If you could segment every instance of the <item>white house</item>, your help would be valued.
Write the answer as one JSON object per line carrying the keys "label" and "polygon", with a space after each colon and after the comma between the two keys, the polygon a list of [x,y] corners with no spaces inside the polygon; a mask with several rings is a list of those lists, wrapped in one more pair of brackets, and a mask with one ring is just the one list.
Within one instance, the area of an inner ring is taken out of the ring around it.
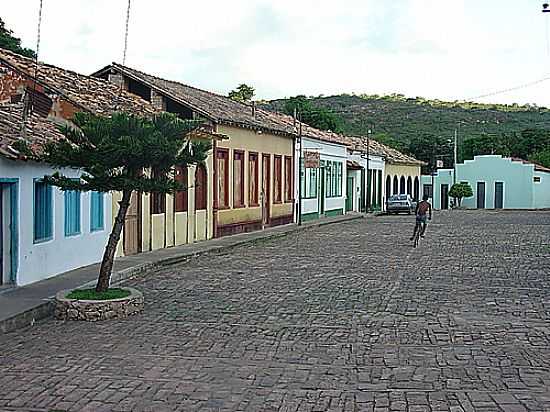
{"label": "white house", "polygon": [[[64,272],[100,261],[111,229],[111,194],[85,193],[70,191],[63,192],[43,183],[42,178],[53,173],[54,169],[46,165],[24,160],[25,156],[18,151],[18,141],[24,139],[32,145],[37,145],[49,139],[59,138],[60,134],[51,122],[31,115],[23,124],[22,115],[23,105],[1,105],[0,113],[0,287],[21,286],[52,277]],[[60,170],[65,176],[79,178],[79,172],[72,170]]]}
{"label": "white house", "polygon": [[[297,199],[301,199],[301,205],[296,208],[298,214],[301,210],[301,217],[302,221],[312,220],[327,216],[336,216],[345,214],[346,209],[347,155],[347,143],[344,137],[331,132],[322,131],[303,124],[301,147],[299,140],[296,146],[296,189],[295,194]],[[315,165],[308,161],[317,157],[319,162]],[[301,196],[297,196],[299,188],[301,188]],[[301,157],[303,164],[298,164]]]}
{"label": "white house", "polygon": [[450,205],[449,190],[455,182],[468,182],[474,192],[472,197],[463,199],[462,206],[471,209],[545,209],[550,208],[550,169],[521,159],[503,157],[499,155],[483,155],[456,165],[456,179],[454,175],[454,169],[440,169],[432,176],[422,176],[423,193],[433,199],[433,206],[437,209],[448,209]]}

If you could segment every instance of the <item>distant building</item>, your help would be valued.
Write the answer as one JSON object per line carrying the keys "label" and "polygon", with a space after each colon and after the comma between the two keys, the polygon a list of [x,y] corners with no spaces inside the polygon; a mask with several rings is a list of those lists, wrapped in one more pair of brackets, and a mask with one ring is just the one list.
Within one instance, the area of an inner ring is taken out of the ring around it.
{"label": "distant building", "polygon": [[550,208],[550,169],[521,159],[503,157],[498,155],[483,155],[456,165],[456,180],[454,176],[454,169],[440,169],[432,176],[422,176],[423,194],[427,194],[432,200],[435,209],[449,209],[451,200],[448,194],[454,182],[468,182],[473,189],[473,197],[463,199],[462,207],[473,209],[539,209]]}

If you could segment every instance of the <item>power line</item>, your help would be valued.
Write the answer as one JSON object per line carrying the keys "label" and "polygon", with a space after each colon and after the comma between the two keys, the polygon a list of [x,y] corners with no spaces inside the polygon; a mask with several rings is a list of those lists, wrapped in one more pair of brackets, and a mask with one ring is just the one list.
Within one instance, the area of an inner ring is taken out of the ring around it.
{"label": "power line", "polygon": [[123,56],[123,60],[122,64],[125,65],[126,61],[127,50],[128,44],[129,23],[130,16],[131,0],[128,0],[127,14],[126,19],[125,32],[124,49]]}
{"label": "power line", "polygon": [[473,97],[466,99],[466,101],[471,101],[476,99],[480,99],[510,92],[519,90],[533,86],[547,81],[550,80],[550,76],[546,77],[538,80],[523,84],[518,86],[500,90],[485,94]]}

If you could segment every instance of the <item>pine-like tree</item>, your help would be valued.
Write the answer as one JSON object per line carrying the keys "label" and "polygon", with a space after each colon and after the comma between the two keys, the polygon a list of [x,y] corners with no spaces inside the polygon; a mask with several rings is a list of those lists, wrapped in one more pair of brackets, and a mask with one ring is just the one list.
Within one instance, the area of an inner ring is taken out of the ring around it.
{"label": "pine-like tree", "polygon": [[70,168],[82,171],[82,176],[80,180],[71,179],[57,172],[44,178],[46,182],[65,190],[108,192],[122,192],[122,199],[119,203],[119,208],[102,260],[96,288],[96,292],[103,292],[109,287],[115,253],[133,192],[144,193],[172,193],[177,190],[186,190],[175,179],[174,166],[186,166],[204,162],[210,149],[210,143],[191,140],[190,133],[199,126],[199,122],[182,120],[171,114],[163,113],[149,119],[118,112],[111,117],[100,117],[87,113],[77,113],[73,121],[75,126],[64,126],[62,131],[66,139],[50,142],[45,145],[42,153],[36,155],[37,159],[58,168]]}

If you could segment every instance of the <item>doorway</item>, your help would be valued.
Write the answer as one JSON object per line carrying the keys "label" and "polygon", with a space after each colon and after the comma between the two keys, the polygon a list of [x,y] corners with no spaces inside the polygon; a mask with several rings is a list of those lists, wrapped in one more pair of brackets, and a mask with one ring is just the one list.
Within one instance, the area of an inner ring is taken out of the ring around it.
{"label": "doorway", "polygon": [[443,210],[447,210],[449,206],[449,198],[448,191],[449,193],[449,188],[448,184],[442,184],[441,187],[441,209]]}
{"label": "doorway", "polygon": [[485,207],[485,182],[477,182],[477,208],[480,209],[484,209]]}
{"label": "doorway", "polygon": [[324,165],[322,165],[320,169],[320,182],[319,203],[319,212],[320,216],[324,216],[325,212],[325,192],[326,188],[325,185],[326,181],[325,180],[325,176],[326,170]]}
{"label": "doorway", "polygon": [[494,205],[495,209],[503,209],[503,205],[504,197],[503,199],[504,191],[504,183],[502,182],[495,182],[495,194]]}
{"label": "doorway", "polygon": [[262,224],[269,224],[270,220],[270,203],[271,189],[270,180],[271,176],[270,169],[270,155],[264,154],[262,157],[262,212]]}
{"label": "doorway", "polygon": [[18,203],[18,179],[0,179],[0,261],[0,287],[7,286],[12,286],[16,284],[18,263]]}
{"label": "doorway", "polygon": [[354,178],[352,177],[348,177],[347,180],[347,187],[346,208],[346,212],[348,212],[353,211],[354,205]]}
{"label": "doorway", "polygon": [[124,255],[128,256],[137,254],[141,252],[141,193],[133,192],[131,196],[130,204],[127,211],[124,226]]}

